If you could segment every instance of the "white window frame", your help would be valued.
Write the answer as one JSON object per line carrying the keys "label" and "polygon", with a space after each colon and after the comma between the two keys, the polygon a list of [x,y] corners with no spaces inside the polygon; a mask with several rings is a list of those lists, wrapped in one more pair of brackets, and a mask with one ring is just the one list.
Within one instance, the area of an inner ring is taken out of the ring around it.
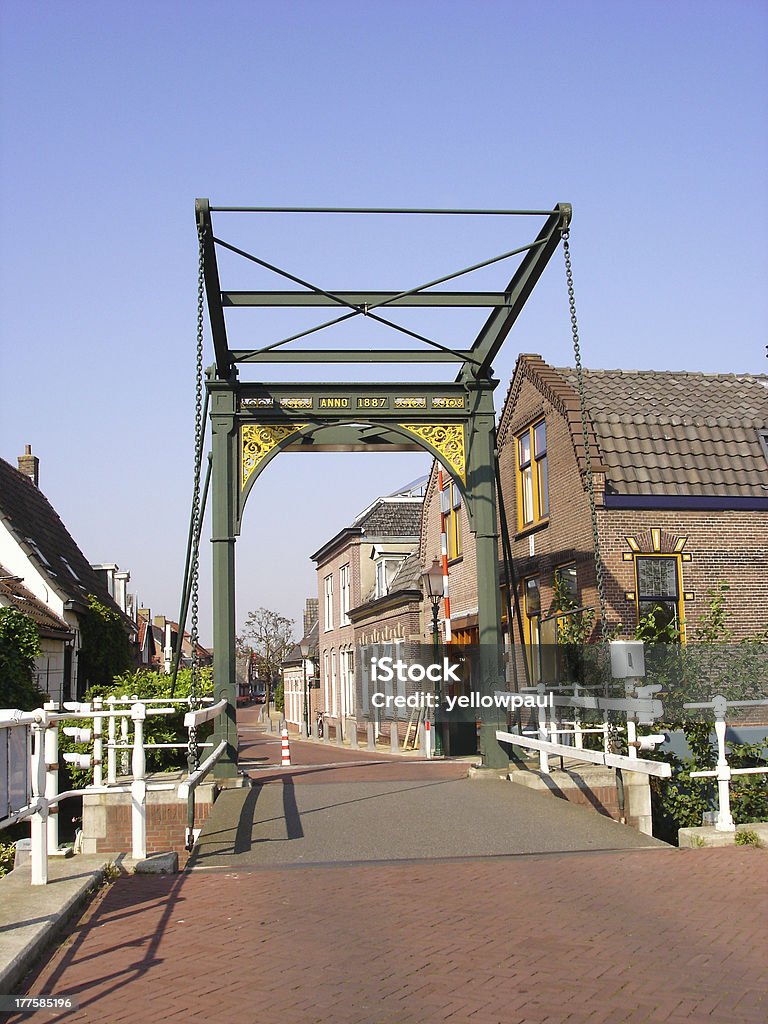
{"label": "white window frame", "polygon": [[333,572],[324,578],[324,631],[330,631],[334,628],[333,623]]}
{"label": "white window frame", "polygon": [[348,562],[347,564],[340,567],[340,625],[344,626],[351,624],[348,613],[350,608],[350,566]]}
{"label": "white window frame", "polygon": [[349,648],[340,651],[340,673],[342,714],[346,717],[353,717],[355,713],[354,664],[354,654],[353,649]]}

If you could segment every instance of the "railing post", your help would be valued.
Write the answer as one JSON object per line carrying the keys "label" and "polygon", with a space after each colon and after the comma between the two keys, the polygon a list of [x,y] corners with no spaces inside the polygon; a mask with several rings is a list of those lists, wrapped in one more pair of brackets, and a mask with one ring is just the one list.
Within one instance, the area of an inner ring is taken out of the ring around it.
{"label": "railing post", "polygon": [[[44,736],[45,774],[45,786],[44,793],[46,800],[50,801],[58,794],[59,756],[59,745],[58,722],[47,722]],[[47,821],[47,845],[48,853],[57,853],[59,844],[58,814],[59,810],[57,802],[49,811]],[[58,705],[52,702],[44,704],[44,710],[54,712],[58,710]]]}
{"label": "railing post", "polygon": [[[576,706],[574,709],[574,746],[578,749],[583,749],[583,735],[581,725],[581,716],[580,711]],[[573,695],[576,699],[580,696],[581,688],[579,684],[575,682]]]}
{"label": "railing post", "polygon": [[[626,728],[628,748],[628,757],[634,760],[638,759],[637,736],[637,713],[627,709],[626,716]],[[640,686],[641,680],[632,678],[625,682],[625,694],[627,698],[635,698],[638,696],[637,687]]]}
{"label": "railing post", "polygon": [[107,784],[114,785],[117,781],[116,736],[116,731],[117,720],[114,714],[116,699],[113,694],[107,700],[110,712],[112,712],[108,720],[107,761]]}
{"label": "railing post", "polygon": [[[537,709],[539,737],[544,742],[549,741],[548,733],[546,712],[544,708],[539,705]],[[540,767],[540,771],[546,774],[550,774],[548,755],[544,750],[539,750]],[[540,695],[545,692],[543,684],[537,685],[537,691]]]}
{"label": "railing post", "polygon": [[32,793],[38,808],[31,818],[31,885],[46,885],[48,881],[48,865],[47,856],[48,848],[47,831],[48,803],[45,796],[46,774],[45,749],[45,735],[47,723],[47,713],[41,709],[41,719],[32,724],[33,747],[32,756]]}
{"label": "railing post", "polygon": [[[129,738],[128,710],[126,707],[125,713],[121,719],[121,744],[122,748],[121,755],[121,775],[125,776],[129,774],[129,759],[127,746]],[[128,702],[127,695],[123,695],[120,702]]]}
{"label": "railing post", "polygon": [[131,786],[132,810],[132,857],[137,860],[145,859],[147,854],[146,843],[146,763],[144,747],[144,723],[146,716],[146,706],[138,701],[131,708],[131,715],[134,725],[134,737],[132,755],[132,768],[133,780]]}
{"label": "railing post", "polygon": [[[103,719],[96,714],[93,720],[93,785],[101,787],[103,783]],[[97,696],[93,701],[93,712],[100,712],[103,708],[103,699]]]}
{"label": "railing post", "polygon": [[719,809],[715,829],[722,832],[736,832],[735,825],[730,808],[730,796],[729,789],[731,777],[731,771],[727,761],[725,741],[727,704],[726,700],[721,694],[713,698],[713,706],[715,717],[715,730],[718,747],[717,774]]}

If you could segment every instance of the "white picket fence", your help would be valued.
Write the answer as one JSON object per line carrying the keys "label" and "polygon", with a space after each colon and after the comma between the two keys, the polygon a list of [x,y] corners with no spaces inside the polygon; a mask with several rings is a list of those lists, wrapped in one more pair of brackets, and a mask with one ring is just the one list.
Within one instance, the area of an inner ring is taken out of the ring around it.
{"label": "white picket fence", "polygon": [[[167,748],[186,749],[189,743],[146,743],[145,724],[148,717],[173,714],[179,709],[167,705],[189,704],[187,699],[140,699],[135,695],[90,702],[68,702],[62,711],[52,703],[28,713],[12,709],[0,710],[0,830],[29,818],[31,831],[31,880],[33,885],[46,885],[48,880],[48,856],[59,852],[59,839],[57,805],[66,798],[88,794],[130,793],[132,812],[132,858],[141,860],[147,856],[146,826],[147,791],[177,791],[178,798],[194,800],[194,790],[224,752],[227,744],[222,742],[198,769],[180,783],[146,779],[146,750]],[[90,745],[90,752],[65,754],[64,759],[78,768],[93,771],[93,782],[82,789],[58,792],[60,727],[77,743]],[[214,718],[225,709],[226,700],[213,705],[188,711],[183,723],[188,730]],[[103,760],[106,749],[107,781],[103,777]],[[119,776],[130,776],[130,782],[118,783]],[[200,743],[201,748],[213,746]]]}

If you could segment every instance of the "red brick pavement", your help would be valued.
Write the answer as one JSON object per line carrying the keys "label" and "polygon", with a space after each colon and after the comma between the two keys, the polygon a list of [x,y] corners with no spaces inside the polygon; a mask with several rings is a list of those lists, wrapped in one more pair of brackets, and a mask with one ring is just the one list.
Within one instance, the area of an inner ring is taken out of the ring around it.
{"label": "red brick pavement", "polygon": [[332,782],[444,780],[465,777],[469,768],[469,762],[433,760],[428,761],[415,757],[368,751],[298,739],[294,736],[290,737],[291,769],[278,768],[281,762],[281,746],[279,734],[243,731],[240,737],[240,762],[252,777],[262,783],[272,782],[289,776],[295,784]]}
{"label": "red brick pavement", "polygon": [[150,1021],[251,1021],[269,1024],[573,1024],[764,1024],[768,1017],[765,944],[768,903],[768,852],[753,849],[679,850],[664,848],[617,853],[577,854],[202,872],[174,877],[119,878],[30,985],[30,993],[77,994],[82,1009],[66,1018],[74,1024],[131,1024]]}

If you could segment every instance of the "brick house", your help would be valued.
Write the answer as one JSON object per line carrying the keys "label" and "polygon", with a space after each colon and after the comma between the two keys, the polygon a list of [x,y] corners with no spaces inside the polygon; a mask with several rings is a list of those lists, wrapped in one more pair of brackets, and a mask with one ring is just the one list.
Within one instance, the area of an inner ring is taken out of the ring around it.
{"label": "brick house", "polygon": [[[138,633],[137,643],[140,667],[163,672],[169,674],[172,670],[174,655],[178,642],[179,624],[160,614],[153,617],[149,608],[138,608],[136,620]],[[180,657],[180,667],[191,667],[193,660],[193,645],[190,633],[185,630],[183,634]],[[198,643],[197,648],[198,664],[202,667],[212,665],[212,656],[210,651]]]}
{"label": "brick house", "polygon": [[[708,591],[722,581],[729,583],[728,607],[735,639],[753,635],[768,628],[768,376],[645,371],[584,370],[583,379],[591,433],[590,438],[598,532],[605,577],[607,618],[624,635],[632,636],[641,617],[653,611],[658,625],[670,624],[685,641],[708,606]],[[541,671],[541,646],[555,638],[559,598],[594,609],[598,604],[589,500],[584,485],[585,452],[575,370],[550,367],[539,355],[520,355],[497,428],[500,472],[530,667],[535,680]],[[559,595],[555,589],[555,572],[560,580]]]}
{"label": "brick house", "polygon": [[[357,717],[358,707],[355,667],[356,624],[351,615],[359,606],[387,596],[403,561],[418,545],[423,497],[423,479],[394,494],[379,498],[311,556],[317,567],[319,616],[318,635],[318,655],[320,679],[320,707],[334,732],[339,729],[343,735],[348,721]],[[403,639],[395,636],[393,642]]]}
{"label": "brick house", "polygon": [[[289,726],[301,731],[304,722],[305,698],[306,696],[308,726],[310,733],[318,711],[318,700],[317,696],[319,684],[318,673],[318,602],[316,598],[308,598],[306,602],[303,618],[303,632],[301,640],[290,649],[282,663],[282,672],[284,699],[284,716]],[[309,652],[306,659],[302,656],[301,646],[305,644]]]}
{"label": "brick house", "polygon": [[[449,578],[452,643],[470,645],[477,643],[477,566],[474,536],[471,532],[467,513],[457,486],[443,469],[443,485],[449,510],[446,514],[446,526]],[[441,502],[438,484],[438,464],[434,463],[427,483],[419,543],[419,558],[423,569],[428,569],[435,559],[441,559]],[[441,635],[444,635],[445,624],[444,605],[440,612]]]}

